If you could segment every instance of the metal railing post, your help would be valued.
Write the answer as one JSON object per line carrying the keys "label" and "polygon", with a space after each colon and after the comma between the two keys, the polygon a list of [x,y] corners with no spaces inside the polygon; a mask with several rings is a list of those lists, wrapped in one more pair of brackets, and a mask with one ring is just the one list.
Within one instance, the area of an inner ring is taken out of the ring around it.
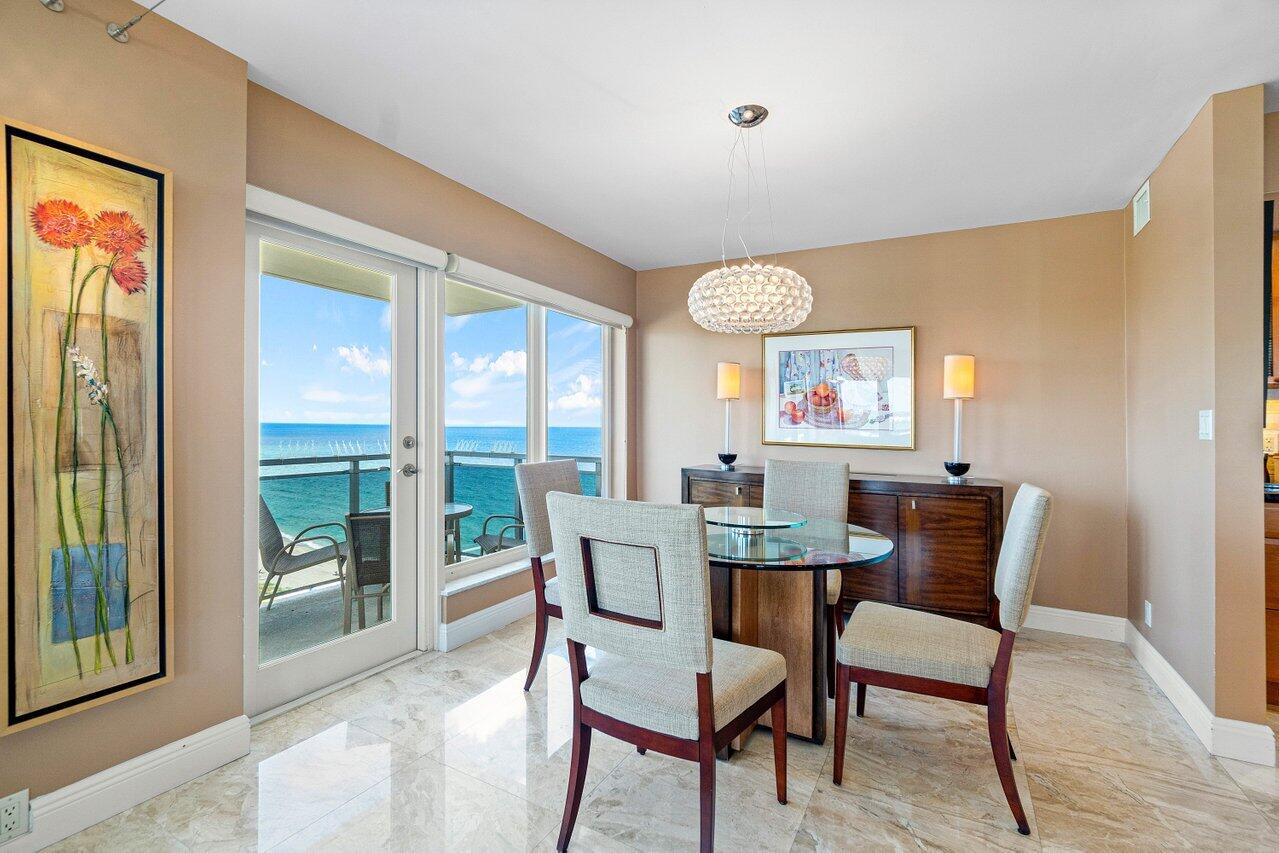
{"label": "metal railing post", "polygon": [[360,463],[356,458],[349,461],[348,478],[348,491],[349,513],[358,513],[360,506]]}

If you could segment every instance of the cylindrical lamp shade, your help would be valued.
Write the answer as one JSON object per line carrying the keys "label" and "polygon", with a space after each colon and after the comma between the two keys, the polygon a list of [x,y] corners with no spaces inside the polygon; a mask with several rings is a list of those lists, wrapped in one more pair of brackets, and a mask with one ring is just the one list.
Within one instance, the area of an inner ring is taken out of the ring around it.
{"label": "cylindrical lamp shade", "polygon": [[975,374],[975,357],[971,355],[957,354],[953,354],[944,356],[944,399],[970,399],[974,398]]}
{"label": "cylindrical lamp shade", "polygon": [[717,399],[724,400],[735,400],[740,398],[740,380],[741,364],[733,362],[720,362],[717,366]]}

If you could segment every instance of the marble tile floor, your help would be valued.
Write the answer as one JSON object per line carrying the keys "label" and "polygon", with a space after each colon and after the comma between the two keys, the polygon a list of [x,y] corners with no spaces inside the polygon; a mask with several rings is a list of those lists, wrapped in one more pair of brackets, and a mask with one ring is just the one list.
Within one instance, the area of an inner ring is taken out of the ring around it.
{"label": "marble tile floor", "polygon": [[[942,849],[947,850],[1092,850],[1125,849],[1279,850],[1279,771],[1211,757],[1121,644],[1028,630],[1018,639],[1012,687],[1016,777],[1033,829],[1029,838],[1015,832],[990,756],[982,708],[870,689],[865,719],[850,721],[844,786],[831,784],[831,746],[789,741],[789,804],[773,799],[770,743],[766,733],[753,735],[745,751],[718,766],[717,847],[726,850]],[[530,695],[521,690],[533,630],[529,618],[453,652],[425,655],[254,727],[251,754],[67,839],[56,850],[553,850],[563,801],[571,734],[570,686],[558,622],[554,620],[545,663]],[[695,849],[697,836],[696,766],[595,735],[587,788],[571,849],[608,851]]]}

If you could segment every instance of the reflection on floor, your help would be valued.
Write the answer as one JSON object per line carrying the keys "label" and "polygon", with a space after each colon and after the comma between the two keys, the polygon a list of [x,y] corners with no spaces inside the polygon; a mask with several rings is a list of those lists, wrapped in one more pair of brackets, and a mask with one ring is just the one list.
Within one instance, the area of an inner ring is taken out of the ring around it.
{"label": "reflection on floor", "polygon": [[[342,636],[342,597],[340,584],[332,583],[311,589],[277,597],[269,610],[263,604],[259,610],[259,661],[270,661],[329,642]],[[377,608],[372,598],[365,603],[367,628],[378,623]],[[357,607],[352,607],[352,630],[358,630]],[[384,609],[385,616],[390,617],[390,607],[388,603]]]}
{"label": "reflection on floor", "polygon": [[[773,799],[771,753],[766,734],[754,735],[744,752],[718,766],[717,845],[726,850],[823,850],[869,848],[1024,849],[1181,848],[1261,850],[1279,848],[1279,773],[1274,769],[1210,757],[1122,645],[1028,630],[1019,638],[1012,689],[1017,781],[1033,827],[1031,837],[1018,836],[999,787],[979,708],[871,688],[865,719],[850,721],[844,786],[831,784],[831,748],[791,740],[788,806]],[[81,833],[57,846],[61,850],[233,848],[553,850],[567,777],[571,714],[566,660],[555,620],[546,661],[530,695],[521,691],[532,624],[528,618],[448,654],[422,656],[254,728],[252,754]],[[696,767],[596,735],[587,790],[572,845],[577,850],[694,849],[697,837]]]}

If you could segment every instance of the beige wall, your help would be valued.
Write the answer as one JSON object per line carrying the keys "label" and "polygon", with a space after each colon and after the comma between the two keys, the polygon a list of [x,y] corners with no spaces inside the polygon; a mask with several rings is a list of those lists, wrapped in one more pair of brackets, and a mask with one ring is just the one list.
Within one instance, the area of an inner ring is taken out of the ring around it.
{"label": "beige wall", "polygon": [[[263,87],[250,83],[248,101],[248,179],[249,183],[489,265],[634,316],[635,310],[635,271],[499,203],[327,119]],[[444,621],[452,621],[532,588],[530,572],[525,572],[486,588],[471,590],[443,601]]]}
{"label": "beige wall", "polygon": [[1047,554],[1034,599],[1039,604],[1116,615],[1127,612],[1124,447],[1123,252],[1120,211],[788,253],[779,260],[803,274],[814,288],[814,309],[801,331],[904,325],[917,326],[917,448],[916,452],[767,447],[760,444],[760,338],[707,333],[692,322],[685,307],[688,287],[710,264],[640,272],[637,281],[639,341],[639,494],[645,500],[678,501],[680,466],[714,461],[722,436],[722,405],[714,400],[714,363],[725,359],[743,363],[743,399],[734,406],[734,440],[743,463],[757,464],[770,457],[847,460],[857,471],[939,475],[950,450],[953,404],[941,398],[942,355],[955,351],[977,356],[977,399],[965,407],[965,442],[976,475],[1004,481],[1007,507],[1021,481],[1032,482],[1052,490],[1058,499]]}
{"label": "beige wall", "polygon": [[1262,195],[1257,191],[1264,183],[1263,87],[1259,85],[1213,96],[1214,270],[1213,314],[1214,318],[1215,510],[1216,617],[1215,622],[1215,715],[1227,718],[1265,723],[1264,501],[1257,498],[1264,477],[1258,466],[1257,447],[1264,421],[1262,372],[1258,369],[1258,354],[1264,352],[1262,316],[1264,300],[1264,229]]}
{"label": "beige wall", "polygon": [[[1257,362],[1261,351],[1263,130],[1260,86],[1213,96],[1151,177],[1152,221],[1136,236],[1125,226],[1129,514],[1129,618],[1218,716],[1264,722],[1263,532],[1256,439],[1262,424],[1260,371]],[[1214,409],[1215,441],[1197,438],[1198,411]],[[1143,626],[1143,601],[1153,604],[1152,628]]]}
{"label": "beige wall", "polygon": [[0,3],[0,30],[8,34],[0,58],[0,113],[173,169],[173,265],[170,282],[173,313],[172,386],[174,422],[171,440],[176,644],[173,683],[0,739],[0,793],[27,787],[36,796],[242,713],[241,567],[243,442],[234,418],[228,430],[225,413],[242,409],[244,128],[246,67],[242,61],[155,15],[135,30],[127,47],[105,37],[106,22],[124,20],[141,10],[129,2],[68,3],[63,14],[52,14],[35,2]]}
{"label": "beige wall", "polygon": [[1279,195],[1279,111],[1264,115],[1264,132],[1265,162],[1264,169],[1265,191],[1267,195]]}

